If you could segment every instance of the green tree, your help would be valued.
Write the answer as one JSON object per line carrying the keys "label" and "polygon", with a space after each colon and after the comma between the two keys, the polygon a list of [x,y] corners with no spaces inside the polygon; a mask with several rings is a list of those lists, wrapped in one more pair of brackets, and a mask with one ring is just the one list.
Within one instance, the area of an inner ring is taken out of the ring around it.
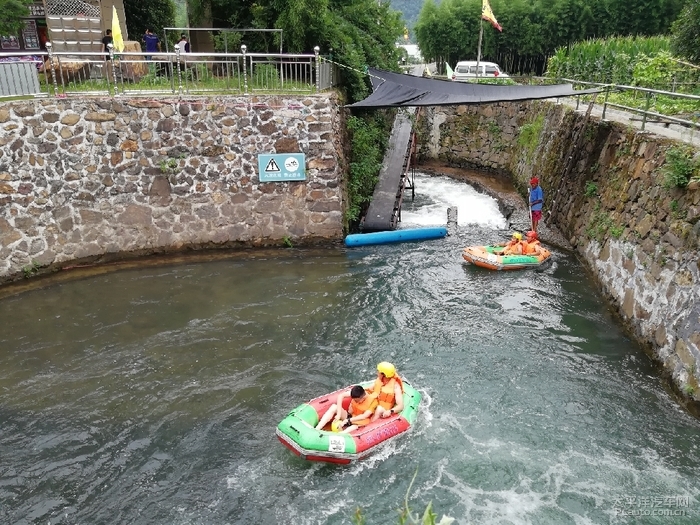
{"label": "green tree", "polygon": [[434,61],[438,56],[442,56],[442,50],[437,39],[435,37],[435,33],[438,28],[440,23],[437,5],[434,0],[425,0],[422,8],[419,14],[415,28],[415,35],[420,47],[422,56],[428,61]]}
{"label": "green tree", "polygon": [[[147,1],[139,0],[124,0],[124,5],[127,25],[130,39],[140,42],[146,28],[149,28],[162,39],[164,34],[163,27],[173,27],[175,24],[175,8],[172,0],[151,0]],[[174,42],[178,40],[179,35],[173,35]]]}
{"label": "green tree", "polygon": [[[502,33],[492,30],[484,23],[482,58],[500,63],[509,72],[542,74],[547,60],[557,48],[570,46],[576,42],[591,38],[603,38],[620,35],[634,35],[651,36],[667,33],[686,0],[507,0],[490,0],[494,13],[503,29]],[[416,22],[415,35],[424,57],[438,61],[442,57],[450,62],[476,58],[481,4],[481,0],[442,0],[438,6],[436,0],[426,0]],[[698,16],[688,15],[688,22],[695,22]],[[687,0],[697,7],[698,0]]]}
{"label": "green tree", "polygon": [[28,5],[34,2],[32,0],[0,0],[0,12],[2,15],[0,18],[0,35],[18,35],[23,27],[23,21],[20,19],[29,15]]}
{"label": "green tree", "polygon": [[700,63],[700,0],[690,0],[682,11],[680,15],[671,27],[671,49],[675,53],[697,63]]}
{"label": "green tree", "polygon": [[[244,0],[190,0],[190,20],[197,27],[229,27],[243,29],[282,29],[283,52],[311,53],[317,45],[323,54],[332,54],[335,61],[343,65],[340,81],[351,103],[364,97],[369,89],[365,68],[371,66],[397,71],[400,54],[395,45],[403,33],[404,23],[399,13],[391,9],[389,2],[378,2],[374,0],[259,0],[254,3]],[[268,32],[243,32],[241,42],[247,46],[249,52],[267,53],[279,50],[279,36]],[[207,19],[207,9],[211,13]]]}

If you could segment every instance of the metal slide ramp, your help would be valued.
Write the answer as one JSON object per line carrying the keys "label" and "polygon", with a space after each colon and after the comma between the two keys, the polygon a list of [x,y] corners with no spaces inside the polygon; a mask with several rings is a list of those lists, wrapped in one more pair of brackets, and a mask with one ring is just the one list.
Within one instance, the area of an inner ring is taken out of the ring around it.
{"label": "metal slide ramp", "polygon": [[362,232],[377,232],[395,230],[400,220],[401,205],[413,148],[413,142],[412,123],[407,113],[411,115],[415,114],[416,109],[412,107],[399,111],[395,119],[388,147],[379,175],[379,180],[375,188],[370,205],[361,225]]}

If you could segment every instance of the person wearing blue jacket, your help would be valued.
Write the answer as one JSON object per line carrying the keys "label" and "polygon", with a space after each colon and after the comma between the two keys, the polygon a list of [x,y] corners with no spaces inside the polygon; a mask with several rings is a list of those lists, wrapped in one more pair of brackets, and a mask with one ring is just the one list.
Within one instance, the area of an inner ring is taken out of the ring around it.
{"label": "person wearing blue jacket", "polygon": [[538,224],[542,217],[542,210],[544,197],[542,188],[539,185],[539,181],[537,177],[532,177],[530,181],[531,189],[529,192],[529,202],[531,213],[532,232],[533,230],[536,234]]}

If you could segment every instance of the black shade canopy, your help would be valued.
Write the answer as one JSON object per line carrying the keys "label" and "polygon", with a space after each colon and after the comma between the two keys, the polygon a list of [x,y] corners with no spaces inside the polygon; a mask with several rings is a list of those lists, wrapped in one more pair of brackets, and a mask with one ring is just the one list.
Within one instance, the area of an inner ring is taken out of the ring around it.
{"label": "black shade canopy", "polygon": [[434,106],[475,104],[550,98],[570,96],[600,92],[600,89],[574,90],[571,84],[535,86],[523,85],[502,85],[467,83],[419,77],[405,74],[400,74],[369,67],[369,71],[373,92],[368,97],[348,106],[356,108],[400,107],[405,106]]}

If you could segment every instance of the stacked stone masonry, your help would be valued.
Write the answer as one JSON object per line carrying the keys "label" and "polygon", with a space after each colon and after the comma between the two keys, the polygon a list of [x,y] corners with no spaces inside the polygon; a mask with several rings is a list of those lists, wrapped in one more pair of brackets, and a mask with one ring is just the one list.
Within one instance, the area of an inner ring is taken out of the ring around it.
{"label": "stacked stone masonry", "polygon": [[669,149],[693,147],[588,116],[584,112],[550,102],[523,102],[473,106],[425,108],[418,128],[421,157],[439,159],[452,165],[494,170],[512,178],[525,195],[531,176],[538,176],[545,193],[544,220],[564,233],[599,281],[601,288],[630,329],[671,376],[678,390],[691,398],[700,399],[700,260],[700,190],[697,180],[685,188],[670,187],[665,182],[667,169],[666,154]]}
{"label": "stacked stone masonry", "polygon": [[[209,246],[281,244],[283,240],[309,242],[343,238],[344,191],[342,177],[342,134],[338,105],[332,94],[302,97],[228,97],[187,100],[110,99],[22,101],[0,105],[0,282],[20,277],[30,268],[63,266],[69,261],[130,252],[144,253]],[[307,181],[259,183],[257,154],[305,153]]]}

